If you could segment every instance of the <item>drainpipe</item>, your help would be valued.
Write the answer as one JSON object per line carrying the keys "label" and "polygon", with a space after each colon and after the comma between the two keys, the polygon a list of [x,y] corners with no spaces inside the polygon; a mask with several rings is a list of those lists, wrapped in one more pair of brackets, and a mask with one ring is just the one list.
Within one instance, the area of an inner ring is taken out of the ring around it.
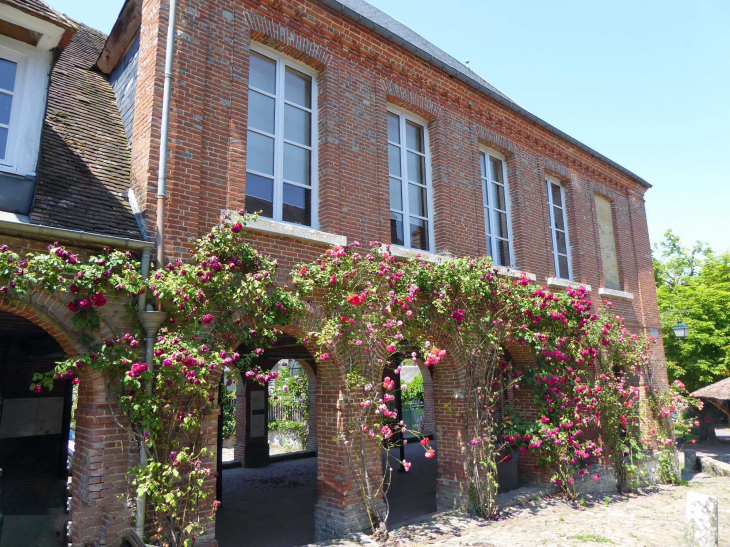
{"label": "drainpipe", "polygon": [[[169,0],[168,25],[166,44],[162,111],[157,189],[156,218],[156,267],[161,270],[165,265],[164,242],[165,213],[167,162],[170,105],[174,52],[177,4],[177,0]],[[139,308],[137,316],[145,331],[146,351],[146,361],[150,372],[154,371],[154,345],[158,330],[167,316],[161,309],[161,301],[157,298],[157,311],[153,311],[153,306],[146,303],[146,295],[140,295],[138,300]],[[137,497],[137,505],[135,531],[140,540],[144,537],[146,510],[146,496],[141,495]],[[141,440],[139,462],[142,467],[147,465],[147,448]],[[152,383],[148,382],[145,388],[148,396],[152,395]],[[145,278],[149,275],[149,263],[147,263],[147,270]]]}
{"label": "drainpipe", "polygon": [[[140,310],[137,315],[139,321],[142,325],[145,332],[146,352],[146,361],[149,372],[154,372],[154,345],[159,329],[166,318],[166,312],[152,310],[151,303],[148,310]],[[135,526],[135,531],[141,540],[144,536],[145,521],[146,511],[146,495],[139,495],[137,498],[137,506]],[[146,466],[148,461],[147,450],[144,440],[140,440],[140,444],[139,465],[142,467]],[[152,382],[146,382],[145,389],[148,396],[152,396]]]}
{"label": "drainpipe", "polygon": [[[174,54],[174,47],[176,20],[177,0],[170,0],[169,8],[165,63],[161,129],[160,138],[159,161],[157,191],[156,243],[156,265],[159,269],[163,268],[165,263],[164,246],[165,213],[167,161],[170,102]],[[158,310],[162,309],[159,299],[157,303]]]}

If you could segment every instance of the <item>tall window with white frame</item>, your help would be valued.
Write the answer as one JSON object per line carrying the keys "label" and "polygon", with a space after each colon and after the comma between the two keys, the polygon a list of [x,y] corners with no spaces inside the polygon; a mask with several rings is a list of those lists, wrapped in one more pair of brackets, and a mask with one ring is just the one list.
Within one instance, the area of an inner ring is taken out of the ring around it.
{"label": "tall window with white frame", "polygon": [[504,159],[491,151],[482,150],[480,154],[481,172],[487,255],[491,257],[495,266],[511,267],[513,262],[512,257],[511,234],[509,216],[509,203],[507,181]]}
{"label": "tall window with white frame", "polygon": [[0,161],[4,162],[7,157],[8,139],[11,128],[11,114],[14,100],[17,68],[17,63],[8,59],[0,58]]}
{"label": "tall window with white frame", "polygon": [[316,85],[313,75],[306,73],[304,69],[275,53],[251,48],[250,59],[248,111],[246,197],[246,210],[274,220],[316,227]]}
{"label": "tall window with white frame", "polygon": [[389,168],[391,244],[426,251],[431,249],[432,244],[430,215],[430,170],[428,154],[428,137],[426,127],[405,114],[391,109],[387,114],[388,136],[388,156]]}
{"label": "tall window with white frame", "polygon": [[551,236],[552,240],[555,274],[557,278],[568,280],[572,280],[570,250],[569,243],[565,196],[564,188],[557,180],[548,178],[546,182],[548,203],[549,204]]}

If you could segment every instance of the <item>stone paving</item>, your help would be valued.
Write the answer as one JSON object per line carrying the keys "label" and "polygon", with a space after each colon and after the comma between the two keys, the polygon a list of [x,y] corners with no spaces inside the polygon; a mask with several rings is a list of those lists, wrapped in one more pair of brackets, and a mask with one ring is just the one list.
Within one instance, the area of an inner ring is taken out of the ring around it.
{"label": "stone paving", "polygon": [[[699,474],[684,476],[690,480],[689,486],[659,486],[631,495],[600,495],[587,498],[585,507],[555,498],[547,498],[508,509],[501,520],[488,522],[458,513],[441,514],[419,523],[397,529],[391,533],[390,545],[394,547],[418,546],[423,545],[489,547],[536,546],[580,546],[599,545],[672,547],[681,545],[687,493],[691,491],[706,493],[719,499],[720,547],[730,547],[730,479]],[[357,545],[375,545],[370,539],[363,535],[345,540],[326,542],[331,547],[353,547]]]}

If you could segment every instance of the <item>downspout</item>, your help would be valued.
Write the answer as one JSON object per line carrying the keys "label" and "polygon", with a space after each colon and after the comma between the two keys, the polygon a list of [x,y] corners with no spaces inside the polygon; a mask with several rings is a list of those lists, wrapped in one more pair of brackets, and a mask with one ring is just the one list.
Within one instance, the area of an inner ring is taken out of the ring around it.
{"label": "downspout", "polygon": [[[174,53],[174,48],[176,21],[177,0],[170,0],[167,32],[162,111],[158,171],[157,197],[156,238],[156,267],[160,269],[164,267],[165,262],[164,247],[165,221],[165,202],[167,197],[166,186],[169,120]],[[158,310],[162,309],[158,299],[157,306]]]}
{"label": "downspout", "polygon": [[[166,189],[167,159],[169,136],[169,122],[176,22],[177,0],[170,0],[168,16],[168,24],[166,44],[162,111],[158,170],[156,214],[156,268],[162,269],[165,264],[164,242],[165,226],[165,202],[167,195]],[[147,306],[146,295],[140,295],[138,302],[139,307],[138,318],[145,331],[146,351],[146,361],[149,371],[153,373],[154,363],[154,345],[157,333],[166,315],[162,310],[159,298],[157,300],[157,311],[153,311],[152,305]],[[146,510],[146,495],[138,495],[137,500],[135,531],[140,540],[144,538]],[[148,458],[147,449],[143,439],[140,443],[139,463],[142,468],[147,465]],[[152,395],[152,383],[148,382],[145,388],[148,396]],[[143,265],[143,274],[146,279],[149,274],[149,260],[146,273]]]}

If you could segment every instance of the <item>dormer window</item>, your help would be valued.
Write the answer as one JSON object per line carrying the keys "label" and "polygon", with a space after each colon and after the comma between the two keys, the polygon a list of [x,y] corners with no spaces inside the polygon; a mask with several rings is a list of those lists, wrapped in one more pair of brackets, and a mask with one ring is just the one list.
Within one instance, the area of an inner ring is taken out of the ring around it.
{"label": "dormer window", "polygon": [[12,173],[22,176],[34,176],[36,170],[42,125],[44,114],[51,57],[51,53],[4,36],[0,36],[0,172]]}

